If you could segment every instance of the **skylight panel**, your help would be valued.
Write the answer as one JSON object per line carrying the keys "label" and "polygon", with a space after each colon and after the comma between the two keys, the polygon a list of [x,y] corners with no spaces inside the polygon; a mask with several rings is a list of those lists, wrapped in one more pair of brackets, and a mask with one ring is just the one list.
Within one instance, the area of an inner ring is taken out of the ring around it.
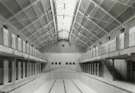
{"label": "skylight panel", "polygon": [[72,23],[74,11],[76,6],[77,0],[55,0],[56,6],[57,17],[58,25],[58,32],[62,32],[57,34],[61,34],[59,36],[60,40],[62,38],[67,38],[68,40],[69,31],[70,33],[70,28]]}
{"label": "skylight panel", "polygon": [[68,39],[69,33],[70,32],[63,31],[58,33],[58,37],[61,39]]}

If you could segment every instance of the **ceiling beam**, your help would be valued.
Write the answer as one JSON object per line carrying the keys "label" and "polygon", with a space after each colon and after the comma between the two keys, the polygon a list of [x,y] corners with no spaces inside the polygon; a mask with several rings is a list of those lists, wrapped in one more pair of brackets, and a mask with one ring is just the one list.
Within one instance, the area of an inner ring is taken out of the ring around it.
{"label": "ceiling beam", "polygon": [[[80,32],[78,33],[81,33],[83,36],[84,37],[91,42],[93,43],[95,42],[91,40],[86,36]],[[73,29],[78,30],[76,28]]]}
{"label": "ceiling beam", "polygon": [[111,14],[100,5],[93,0],[88,0],[93,3],[104,12],[114,20],[120,24],[122,24],[122,22],[121,22]]}
{"label": "ceiling beam", "polygon": [[73,33],[71,34],[76,37],[76,40],[78,40],[82,42],[84,44],[89,47],[89,45],[78,36]]}
{"label": "ceiling beam", "polygon": [[49,25],[54,21],[50,21],[49,23],[43,26],[43,27],[31,34],[29,38],[33,38],[31,37],[39,32],[38,31],[42,30],[43,29],[47,29],[45,28],[49,26],[47,25]]}
{"label": "ceiling beam", "polygon": [[50,38],[47,39],[42,41],[37,45],[40,46],[44,43],[50,40]]}
{"label": "ceiling beam", "polygon": [[102,27],[96,23],[96,22],[89,18],[87,17],[89,16],[85,16],[85,14],[80,11],[79,12],[80,14],[84,16],[91,22],[95,25],[102,31],[106,34],[108,34],[108,31],[107,31]]}
{"label": "ceiling beam", "polygon": [[[82,34],[79,31],[80,35],[77,35],[74,33],[74,35],[75,35],[80,38],[81,40],[88,44],[93,42],[91,42],[91,40],[90,40],[85,36]],[[80,37],[82,36],[84,38],[88,40],[85,40],[85,41],[81,39]],[[80,36],[80,35],[82,35]]]}
{"label": "ceiling beam", "polygon": [[[35,0],[35,1],[31,3],[31,4],[24,8],[13,16],[8,19],[8,21],[15,17],[21,13],[29,8],[41,0]],[[20,4],[18,2],[16,3]],[[16,0],[16,1],[17,1],[18,0]],[[19,6],[20,6],[21,5],[19,5]]]}
{"label": "ceiling beam", "polygon": [[[47,33],[42,35],[32,42],[40,42],[41,39],[47,36],[50,36],[50,33],[48,31]],[[53,27],[52,29],[54,29]]]}
{"label": "ceiling beam", "polygon": [[20,30],[22,31],[26,29],[31,25],[35,23],[39,20],[41,19],[39,18],[41,18],[45,15],[41,15],[40,17],[33,21],[22,29]]}
{"label": "ceiling beam", "polygon": [[[22,30],[26,29],[31,25],[35,23],[37,22],[35,21],[42,20],[40,19],[46,15],[43,14],[35,20],[33,21],[22,29],[21,31],[24,31]],[[51,11],[50,9],[49,13]]]}
{"label": "ceiling beam", "polygon": [[[46,47],[46,46],[49,47],[47,45],[49,44],[47,43],[46,42],[48,42],[49,40],[45,40],[47,41],[42,42],[42,44],[37,47],[40,49],[43,47],[47,48]],[[57,42],[57,40],[51,40],[49,41],[52,43],[52,44]],[[44,44],[45,42],[46,43],[46,44]]]}
{"label": "ceiling beam", "polygon": [[33,42],[38,43],[42,41],[41,39],[47,37],[45,36],[49,36],[50,33],[47,32],[46,34],[43,34],[39,37],[38,35],[37,39],[33,40]]}
{"label": "ceiling beam", "polygon": [[89,33],[95,37],[97,39],[101,39],[99,37],[92,32],[90,31],[85,27],[79,23],[77,23],[77,24],[87,31]]}

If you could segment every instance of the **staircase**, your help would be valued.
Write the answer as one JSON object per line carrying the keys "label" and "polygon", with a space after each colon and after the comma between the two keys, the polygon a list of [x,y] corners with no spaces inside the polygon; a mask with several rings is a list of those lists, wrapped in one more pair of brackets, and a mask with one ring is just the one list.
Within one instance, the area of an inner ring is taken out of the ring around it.
{"label": "staircase", "polygon": [[112,75],[115,81],[116,80],[124,80],[124,79],[120,73],[115,69],[113,62],[105,61],[104,64],[108,69],[109,71]]}

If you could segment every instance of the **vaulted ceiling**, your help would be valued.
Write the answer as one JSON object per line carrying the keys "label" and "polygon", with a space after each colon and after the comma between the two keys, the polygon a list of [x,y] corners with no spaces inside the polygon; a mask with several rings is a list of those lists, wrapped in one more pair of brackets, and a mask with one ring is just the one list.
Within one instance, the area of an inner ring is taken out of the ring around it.
{"label": "vaulted ceiling", "polygon": [[[69,1],[75,1],[73,0],[0,0],[0,15],[2,16],[10,23],[21,33],[25,36],[33,43],[34,43],[35,47],[41,50],[47,47],[54,46],[52,45],[56,43],[61,39],[66,39],[73,43],[77,46],[82,48],[86,48],[90,46],[96,41],[100,39],[102,37],[107,34],[115,28],[120,25],[135,14],[135,0],[74,0],[77,2],[71,2],[71,5]],[[63,24],[60,23],[63,22]]]}

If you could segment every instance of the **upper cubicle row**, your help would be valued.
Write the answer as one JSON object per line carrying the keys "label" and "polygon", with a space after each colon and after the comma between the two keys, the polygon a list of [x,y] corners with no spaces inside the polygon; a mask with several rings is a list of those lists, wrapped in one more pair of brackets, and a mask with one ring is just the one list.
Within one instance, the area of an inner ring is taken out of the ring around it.
{"label": "upper cubicle row", "polygon": [[106,42],[102,43],[100,43],[96,45],[91,46],[89,50],[85,53],[84,53],[80,59],[80,62],[85,62],[94,61],[107,58],[129,58],[127,57],[131,56],[131,54],[135,53],[135,27],[133,24],[130,28],[129,26],[128,29],[124,29],[121,31],[118,32],[120,33],[115,33],[115,36],[112,38],[110,38],[112,34],[108,37],[107,38],[108,40]]}
{"label": "upper cubicle row", "polygon": [[14,32],[9,31],[7,26],[3,25],[1,29],[0,30],[0,55],[9,56],[23,57],[29,59],[37,61],[41,61],[45,62],[47,61],[42,54],[42,53],[39,52],[34,46],[29,44],[28,41],[24,41],[24,40],[20,38],[20,36],[13,33]]}

